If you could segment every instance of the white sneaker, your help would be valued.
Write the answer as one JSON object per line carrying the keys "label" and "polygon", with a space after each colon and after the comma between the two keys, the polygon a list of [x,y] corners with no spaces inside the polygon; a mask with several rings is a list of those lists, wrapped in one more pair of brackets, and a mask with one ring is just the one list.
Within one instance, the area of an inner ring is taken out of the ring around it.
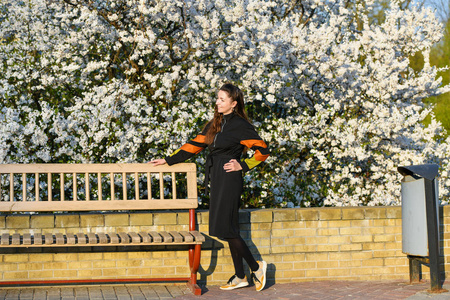
{"label": "white sneaker", "polygon": [[249,284],[247,280],[246,276],[242,279],[239,278],[235,275],[233,275],[228,281],[226,285],[220,287],[221,290],[231,290],[248,286]]}
{"label": "white sneaker", "polygon": [[256,272],[252,272],[252,278],[256,288],[256,291],[260,291],[263,290],[266,284],[266,279],[267,263],[264,261],[258,261],[259,267],[259,268]]}

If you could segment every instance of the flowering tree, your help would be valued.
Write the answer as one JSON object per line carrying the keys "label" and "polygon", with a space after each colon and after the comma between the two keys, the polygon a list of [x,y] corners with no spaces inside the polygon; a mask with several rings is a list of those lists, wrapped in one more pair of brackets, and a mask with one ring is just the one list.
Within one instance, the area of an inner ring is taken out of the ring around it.
{"label": "flowering tree", "polygon": [[[442,87],[436,75],[439,70],[430,66],[428,59],[429,48],[442,36],[442,27],[430,10],[413,8],[403,9],[394,0],[382,24],[370,23],[369,16],[376,4],[370,1],[308,0],[295,1],[231,0],[175,0],[171,1],[149,0],[69,0],[61,1],[39,0],[4,0],[0,5],[0,56],[2,61],[0,77],[0,163],[32,162],[143,162],[169,154],[198,132],[210,118],[217,88],[226,81],[234,82],[245,90],[248,113],[262,137],[273,152],[263,167],[246,175],[245,180],[250,187],[245,195],[246,206],[390,205],[399,203],[400,178],[395,166],[433,162],[442,166],[440,194],[445,202],[450,192],[450,181],[446,171],[449,165],[450,141],[441,139],[442,128],[435,120],[426,128],[420,122],[431,112],[420,103],[423,98],[448,91],[449,87]],[[425,66],[419,73],[409,67],[409,57],[419,50],[425,52]],[[205,156],[199,155],[195,161],[202,163]],[[200,174],[199,185],[205,179]]]}

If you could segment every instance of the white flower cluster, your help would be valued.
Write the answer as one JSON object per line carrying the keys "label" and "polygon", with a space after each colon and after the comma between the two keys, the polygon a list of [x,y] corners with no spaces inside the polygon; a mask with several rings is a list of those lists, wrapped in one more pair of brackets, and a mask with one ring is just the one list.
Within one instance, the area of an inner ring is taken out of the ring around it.
{"label": "white flower cluster", "polygon": [[[373,23],[369,17],[375,9],[374,1],[366,1],[364,6],[357,1],[323,0],[288,1],[276,0],[145,0],[91,1],[3,0],[0,5],[0,163],[39,162],[143,162],[170,154],[183,143],[196,135],[210,118],[217,88],[226,81],[236,82],[245,91],[248,112],[263,139],[268,143],[272,153],[264,167],[245,176],[249,188],[244,196],[249,206],[308,206],[387,205],[400,203],[400,175],[396,170],[397,166],[426,163],[440,164],[440,197],[446,203],[450,195],[449,159],[450,140],[442,140],[442,126],[433,119],[427,128],[421,122],[431,113],[421,102],[422,98],[450,91],[450,87],[441,85],[437,68],[429,66],[429,48],[442,37],[442,26],[430,10],[412,7],[402,11],[397,1],[393,1],[382,24]],[[409,57],[420,50],[425,55],[425,66],[419,73],[409,68]],[[203,162],[205,156],[199,156],[196,161]],[[199,175],[199,185],[205,177]]]}

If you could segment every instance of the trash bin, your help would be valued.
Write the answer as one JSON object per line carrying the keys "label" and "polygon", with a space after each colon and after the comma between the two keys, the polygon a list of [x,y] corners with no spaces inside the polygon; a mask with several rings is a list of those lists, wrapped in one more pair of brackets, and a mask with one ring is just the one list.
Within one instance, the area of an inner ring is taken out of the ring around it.
{"label": "trash bin", "polygon": [[407,254],[410,262],[410,276],[411,282],[420,280],[420,263],[424,263],[429,264],[430,268],[431,289],[434,291],[442,289],[442,284],[440,278],[439,252],[440,248],[439,221],[439,213],[438,180],[436,179],[439,169],[438,165],[434,164],[426,164],[422,165],[418,165],[399,167],[397,169],[404,177],[401,183],[402,209],[402,249],[403,253]]}
{"label": "trash bin", "polygon": [[[401,185],[402,213],[402,252],[409,255],[422,256],[429,256],[428,243],[428,236],[426,207],[425,178],[415,174],[404,176]],[[433,180],[435,188],[434,187],[435,194],[433,198],[433,202],[438,212],[438,180]],[[439,218],[435,219],[438,230],[437,236],[439,236]]]}

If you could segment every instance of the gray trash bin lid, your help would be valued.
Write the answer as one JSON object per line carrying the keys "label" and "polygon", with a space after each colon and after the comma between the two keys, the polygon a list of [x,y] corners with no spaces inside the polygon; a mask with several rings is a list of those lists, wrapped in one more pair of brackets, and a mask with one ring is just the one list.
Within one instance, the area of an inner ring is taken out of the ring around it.
{"label": "gray trash bin lid", "polygon": [[429,180],[432,180],[438,175],[439,167],[437,164],[423,164],[423,165],[401,166],[397,168],[397,169],[401,174],[405,176],[409,175],[413,175],[415,174]]}

